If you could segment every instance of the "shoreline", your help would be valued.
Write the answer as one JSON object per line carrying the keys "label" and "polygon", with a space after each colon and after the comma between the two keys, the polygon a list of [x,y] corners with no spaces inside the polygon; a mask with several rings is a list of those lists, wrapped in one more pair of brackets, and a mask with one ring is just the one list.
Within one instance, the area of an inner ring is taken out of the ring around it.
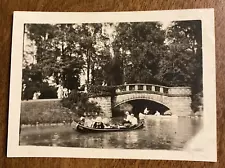
{"label": "shoreline", "polygon": [[[45,126],[70,126],[72,125],[72,121],[71,123],[65,122],[62,122],[58,123],[46,123],[30,124],[20,124],[20,128],[34,127]],[[196,115],[190,116],[162,116],[164,115],[158,116],[151,115],[147,115],[146,114],[145,119],[172,119],[187,118],[197,118],[195,119],[199,118],[199,119],[203,117],[204,116],[194,116]]]}

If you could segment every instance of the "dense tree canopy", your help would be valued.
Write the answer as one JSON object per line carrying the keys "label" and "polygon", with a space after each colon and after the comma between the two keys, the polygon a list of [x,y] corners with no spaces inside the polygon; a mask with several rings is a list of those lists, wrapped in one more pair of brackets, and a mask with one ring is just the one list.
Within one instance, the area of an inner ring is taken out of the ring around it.
{"label": "dense tree canopy", "polygon": [[161,29],[161,24],[154,22],[142,22],[140,23],[120,23],[117,27],[116,31],[118,32],[114,42],[114,49],[116,53],[116,57],[119,61],[120,59],[121,67],[123,71],[123,82],[130,83],[161,83],[160,81],[157,81],[157,76],[159,72],[159,63],[160,59],[164,56],[166,50],[165,49],[164,40],[165,42],[165,31]]}
{"label": "dense tree canopy", "polygon": [[[25,24],[25,35],[33,44],[36,48],[31,52],[24,51],[23,82],[27,84],[34,83],[41,83],[46,82],[49,78],[53,78],[55,84],[60,84],[71,90],[79,88],[81,76],[85,71],[86,79],[86,84],[93,85],[118,85],[126,83],[145,83],[160,84],[168,86],[191,86],[194,96],[202,92],[202,46],[201,21],[174,21],[168,28],[164,29],[161,23],[157,22],[110,23],[61,24]],[[29,55],[33,56],[36,61],[32,63],[26,60]]]}

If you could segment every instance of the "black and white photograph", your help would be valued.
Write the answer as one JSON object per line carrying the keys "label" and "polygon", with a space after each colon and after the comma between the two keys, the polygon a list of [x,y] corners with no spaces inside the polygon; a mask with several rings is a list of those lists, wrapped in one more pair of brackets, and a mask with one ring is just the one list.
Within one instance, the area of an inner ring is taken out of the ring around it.
{"label": "black and white photograph", "polygon": [[212,9],[140,12],[65,13],[29,12],[14,12],[10,90],[8,146],[8,157],[78,157],[101,158],[184,160],[207,161],[216,161],[216,109],[215,86],[214,18]]}

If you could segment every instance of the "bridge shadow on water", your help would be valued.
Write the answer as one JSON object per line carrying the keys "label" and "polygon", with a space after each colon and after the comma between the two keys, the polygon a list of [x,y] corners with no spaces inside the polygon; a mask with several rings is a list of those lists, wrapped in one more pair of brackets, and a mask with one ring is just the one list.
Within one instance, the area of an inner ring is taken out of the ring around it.
{"label": "bridge shadow on water", "polygon": [[123,116],[125,111],[128,111],[132,113],[133,113],[137,118],[139,113],[143,113],[144,109],[147,108],[148,108],[150,116],[156,113],[156,111],[160,112],[161,115],[163,115],[169,108],[162,104],[158,103],[157,102],[143,99],[138,99],[136,100],[132,100],[122,104],[118,106],[113,109],[112,117],[116,117]]}

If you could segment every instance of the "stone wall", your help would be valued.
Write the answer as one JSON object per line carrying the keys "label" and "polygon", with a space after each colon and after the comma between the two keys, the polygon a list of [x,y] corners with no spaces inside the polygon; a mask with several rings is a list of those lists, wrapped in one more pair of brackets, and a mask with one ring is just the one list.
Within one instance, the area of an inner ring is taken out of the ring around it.
{"label": "stone wall", "polygon": [[178,116],[188,116],[192,113],[191,104],[191,98],[189,97],[169,97],[170,99],[169,107],[172,113]]}
{"label": "stone wall", "polygon": [[106,118],[107,117],[112,117],[111,104],[111,97],[107,96],[108,97],[101,97],[89,98],[89,101],[92,102],[96,102],[101,108]]}

